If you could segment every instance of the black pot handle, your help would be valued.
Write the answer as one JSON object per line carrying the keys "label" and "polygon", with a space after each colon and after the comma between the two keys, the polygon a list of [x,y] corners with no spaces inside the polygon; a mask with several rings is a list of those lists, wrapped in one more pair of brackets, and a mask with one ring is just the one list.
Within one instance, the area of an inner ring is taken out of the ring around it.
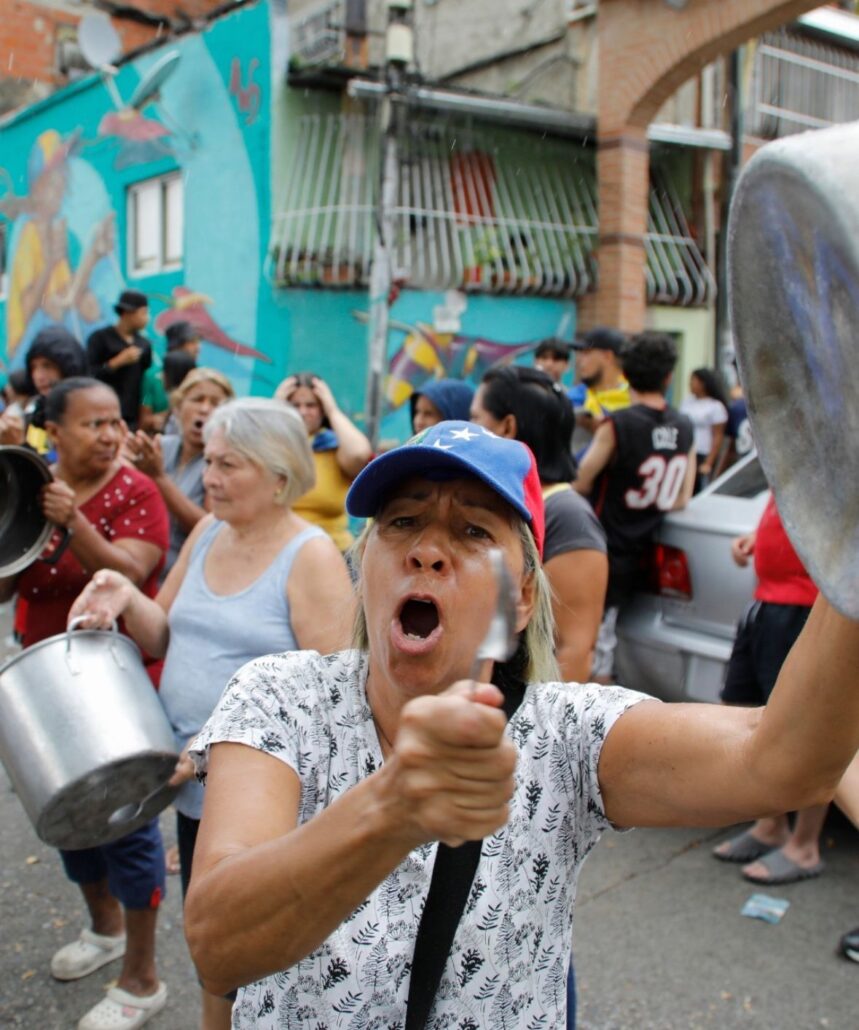
{"label": "black pot handle", "polygon": [[57,563],[65,552],[69,545],[73,534],[71,529],[57,526],[56,529],[61,534],[61,538],[53,550],[46,556],[40,556],[39,560],[48,565],[53,565]]}

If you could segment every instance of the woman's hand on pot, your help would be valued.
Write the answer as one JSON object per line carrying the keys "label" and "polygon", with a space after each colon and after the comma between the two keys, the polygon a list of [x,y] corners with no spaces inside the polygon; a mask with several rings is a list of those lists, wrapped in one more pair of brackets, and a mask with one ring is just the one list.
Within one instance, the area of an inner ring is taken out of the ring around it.
{"label": "woman's hand on pot", "polygon": [[426,695],[408,702],[402,710],[392,753],[382,769],[389,774],[388,785],[401,805],[408,830],[419,841],[439,840],[453,846],[491,834],[508,821],[508,803],[513,793],[517,750],[505,735],[506,717],[500,709],[502,694],[492,685],[461,681],[440,695]]}
{"label": "woman's hand on pot", "polygon": [[43,487],[41,493],[41,503],[42,511],[46,519],[58,526],[68,527],[77,515],[77,507],[74,492],[68,484],[61,480],[53,480]]}
{"label": "woman's hand on pot", "polygon": [[125,611],[133,599],[136,589],[128,578],[114,570],[102,569],[97,572],[71,606],[68,617],[68,624],[75,618],[83,617],[87,619],[87,629],[109,629],[112,625]]}
{"label": "woman's hand on pot", "polygon": [[178,787],[194,778],[195,774],[195,765],[189,756],[187,746],[180,755],[167,786]]}

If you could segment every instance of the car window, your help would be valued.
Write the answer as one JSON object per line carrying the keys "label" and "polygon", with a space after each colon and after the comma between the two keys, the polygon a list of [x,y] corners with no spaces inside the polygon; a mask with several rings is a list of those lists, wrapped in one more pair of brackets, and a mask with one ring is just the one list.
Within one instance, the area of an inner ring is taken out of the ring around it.
{"label": "car window", "polygon": [[730,468],[711,489],[710,493],[748,499],[752,499],[769,488],[756,453],[753,453]]}

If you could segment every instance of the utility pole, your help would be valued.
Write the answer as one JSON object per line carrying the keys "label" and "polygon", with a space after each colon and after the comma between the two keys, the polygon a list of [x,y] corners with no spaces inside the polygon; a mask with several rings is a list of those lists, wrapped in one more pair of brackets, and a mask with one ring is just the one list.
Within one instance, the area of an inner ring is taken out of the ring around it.
{"label": "utility pole", "polygon": [[382,135],[381,183],[376,213],[376,231],[370,279],[370,310],[368,328],[368,374],[366,394],[366,431],[374,450],[378,448],[382,411],[382,392],[387,354],[389,311],[389,297],[393,281],[392,259],[394,232],[394,208],[397,202],[399,173],[398,152],[403,107],[392,98],[404,89],[406,68],[413,60],[412,0],[387,0],[387,19],[385,61],[386,92],[380,107],[380,124]]}
{"label": "utility pole", "polygon": [[728,60],[731,148],[726,163],[721,212],[720,247],[717,280],[716,339],[715,367],[724,374],[728,355],[733,356],[734,349],[728,297],[728,269],[727,262],[729,217],[731,204],[742,165],[744,123],[744,104],[742,67],[744,52],[743,48],[738,48],[731,53]]}

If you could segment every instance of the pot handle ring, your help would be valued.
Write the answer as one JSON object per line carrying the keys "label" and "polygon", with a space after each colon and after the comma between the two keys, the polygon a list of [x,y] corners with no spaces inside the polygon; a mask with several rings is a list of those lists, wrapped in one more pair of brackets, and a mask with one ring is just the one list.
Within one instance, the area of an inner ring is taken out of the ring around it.
{"label": "pot handle ring", "polygon": [[[79,628],[85,623],[89,621],[88,616],[84,615],[75,617],[69,624],[66,631],[66,640],[65,659],[71,675],[78,675],[81,671],[79,667],[76,667],[72,659],[71,650],[71,643],[73,631]],[[115,648],[114,643],[115,638],[118,634],[118,626],[115,618],[111,623],[111,630],[112,638],[110,647],[115,661],[121,669],[125,669],[120,656]]]}
{"label": "pot handle ring", "polygon": [[49,565],[53,565],[57,564],[67,549],[71,541],[72,533],[67,527],[56,526],[56,530],[60,532],[60,539],[53,551],[46,556],[38,559],[45,564]]}

